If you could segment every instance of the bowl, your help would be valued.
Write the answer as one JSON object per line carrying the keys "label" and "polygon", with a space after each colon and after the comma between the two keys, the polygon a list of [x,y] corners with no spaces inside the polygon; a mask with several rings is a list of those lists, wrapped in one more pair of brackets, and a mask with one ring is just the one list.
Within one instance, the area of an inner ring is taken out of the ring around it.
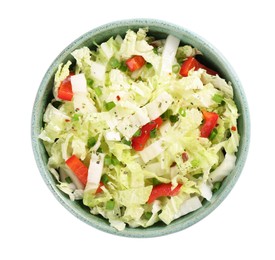
{"label": "bowl", "polygon": [[[250,134],[250,127],[249,110],[244,91],[238,78],[234,70],[222,54],[211,44],[197,34],[179,26],[164,21],[152,19],[133,19],[117,21],[103,25],[86,33],[74,41],[63,50],[52,63],[46,73],[39,87],[33,107],[31,126],[31,136],[34,155],[38,168],[47,186],[61,204],[71,213],[79,219],[91,226],[102,231],[116,235],[130,237],[149,237],[162,236],[183,230],[198,222],[208,215],[216,208],[217,208],[230,192],[237,181],[243,169],[248,153]],[[169,34],[174,35],[180,39],[182,43],[188,44],[200,50],[203,54],[205,63],[218,70],[219,74],[228,81],[232,83],[234,90],[234,98],[240,114],[238,121],[238,128],[241,138],[235,168],[224,181],[222,186],[213,196],[211,202],[204,202],[203,207],[180,218],[167,225],[159,223],[147,228],[132,228],[126,227],[125,231],[117,231],[109,225],[108,221],[98,216],[93,215],[79,202],[70,200],[69,197],[57,188],[55,179],[47,168],[48,155],[41,141],[38,136],[43,125],[43,114],[47,105],[52,97],[52,90],[54,75],[60,63],[71,59],[70,53],[76,49],[85,46],[91,47],[95,42],[100,43],[107,40],[112,36],[119,34],[124,35],[129,28],[136,30],[141,27],[148,27],[151,34],[158,38],[164,38]]]}

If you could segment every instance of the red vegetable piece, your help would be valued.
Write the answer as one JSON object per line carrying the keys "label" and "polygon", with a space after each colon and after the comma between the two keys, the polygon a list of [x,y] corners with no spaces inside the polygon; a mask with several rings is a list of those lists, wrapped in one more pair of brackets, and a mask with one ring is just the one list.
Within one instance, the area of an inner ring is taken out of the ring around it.
{"label": "red vegetable piece", "polygon": [[146,201],[150,204],[151,203],[160,197],[167,196],[174,196],[178,195],[179,192],[181,187],[182,187],[182,184],[178,184],[172,191],[172,183],[164,183],[154,186],[149,197],[148,201]]}
{"label": "red vegetable piece", "polygon": [[71,76],[74,74],[71,74],[65,78],[60,84],[58,91],[58,98],[63,99],[61,100],[71,101],[73,97],[73,94],[71,82]]}
{"label": "red vegetable piece", "polygon": [[146,144],[146,143],[150,137],[150,134],[146,134],[144,133],[139,136],[135,137],[132,138],[132,146],[135,151],[142,151],[144,148]]}
{"label": "red vegetable piece", "polygon": [[160,127],[163,122],[161,118],[162,117],[159,117],[146,124],[141,128],[141,132],[140,136],[133,137],[132,140],[132,146],[135,151],[139,151],[143,150],[146,144],[146,143],[150,137],[150,132],[155,129]]}
{"label": "red vegetable piece", "polygon": [[214,112],[202,111],[204,119],[204,122],[201,128],[201,137],[203,137],[208,138],[210,134],[216,125],[218,120],[219,116],[218,114]]}
{"label": "red vegetable piece", "polygon": [[96,191],[96,194],[101,193],[103,190],[100,188],[104,186],[103,182],[100,181],[99,185]]}
{"label": "red vegetable piece", "polygon": [[150,134],[150,132],[156,128],[158,129],[161,125],[163,122],[162,118],[161,117],[157,117],[159,118],[153,120],[142,127],[141,130],[142,133]]}
{"label": "red vegetable piece", "polygon": [[195,71],[201,68],[202,69],[206,70],[207,73],[211,75],[215,75],[219,74],[215,71],[207,67],[199,62],[193,57],[188,57],[183,63],[181,67],[180,72],[179,72],[181,76],[186,77],[187,77],[190,70],[194,69]]}
{"label": "red vegetable piece", "polygon": [[73,155],[66,161],[67,166],[71,169],[76,176],[83,185],[86,186],[88,174],[88,169],[87,167],[77,156]]}
{"label": "red vegetable piece", "polygon": [[144,58],[141,56],[137,55],[132,57],[127,60],[126,59],[126,64],[130,71],[132,72],[136,70],[141,68],[146,62]]}
{"label": "red vegetable piece", "polygon": [[198,68],[198,61],[193,57],[188,57],[183,63],[181,67],[180,72],[179,72],[181,76],[186,77],[188,76],[188,72],[194,68],[196,71]]}
{"label": "red vegetable piece", "polygon": [[232,126],[231,129],[232,131],[236,131],[237,130],[236,126]]}

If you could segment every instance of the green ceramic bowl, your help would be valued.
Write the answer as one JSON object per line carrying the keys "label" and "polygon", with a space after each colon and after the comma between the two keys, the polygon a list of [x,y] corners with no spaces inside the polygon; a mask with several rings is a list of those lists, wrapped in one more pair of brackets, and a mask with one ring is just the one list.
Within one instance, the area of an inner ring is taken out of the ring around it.
{"label": "green ceramic bowl", "polygon": [[[245,163],[248,151],[250,135],[250,123],[248,107],[244,91],[236,74],[230,65],[220,52],[216,48],[201,37],[196,34],[177,25],[171,24],[164,21],[149,19],[134,19],[132,20],[124,20],[118,21],[101,26],[86,33],[67,46],[53,62],[50,66],[43,79],[37,93],[33,108],[31,125],[32,135],[32,143],[34,154],[38,168],[46,184],[57,199],[68,211],[84,222],[98,229],[112,234],[129,237],[152,237],[166,235],[183,230],[201,220],[209,214],[222,202],[232,189],[241,173]],[[219,72],[221,76],[232,83],[235,91],[235,99],[240,115],[238,123],[238,128],[241,138],[235,169],[231,173],[225,180],[220,190],[213,195],[211,203],[207,202],[203,203],[203,207],[176,220],[167,226],[160,223],[148,228],[127,228],[121,232],[116,231],[114,228],[110,227],[108,221],[98,216],[91,215],[87,209],[79,202],[73,202],[63,193],[56,187],[56,181],[46,167],[48,158],[47,154],[42,143],[38,138],[42,123],[43,114],[48,103],[52,97],[52,90],[54,75],[59,64],[72,58],[69,54],[74,50],[83,46],[93,46],[94,42],[100,43],[118,34],[123,35],[130,28],[135,30],[141,27],[149,27],[150,33],[158,38],[165,38],[168,34],[172,34],[179,38],[183,43],[192,45],[200,50],[204,55],[204,62],[208,64]]]}

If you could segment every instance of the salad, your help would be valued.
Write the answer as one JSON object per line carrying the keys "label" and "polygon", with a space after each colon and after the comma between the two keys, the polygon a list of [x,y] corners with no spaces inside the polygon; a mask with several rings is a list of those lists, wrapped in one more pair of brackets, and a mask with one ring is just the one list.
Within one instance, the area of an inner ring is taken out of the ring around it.
{"label": "salad", "polygon": [[213,193],[219,189],[224,179],[234,169],[239,141],[239,136],[237,127],[238,111],[233,99],[233,89],[230,83],[221,78],[219,74],[199,61],[203,53],[189,45],[181,45],[180,40],[171,34],[165,39],[156,39],[149,34],[148,28],[141,28],[136,32],[128,29],[124,38],[118,35],[100,44],[95,43],[94,49],[83,47],[72,52],[72,61],[60,64],[55,75],[53,89],[53,99],[48,105],[43,117],[44,125],[39,136],[42,140],[49,156],[48,163],[49,170],[57,180],[57,186],[73,200],[79,200],[90,209],[91,214],[100,215],[108,220],[111,226],[121,231],[126,227],[148,227],[160,221],[168,225],[172,221],[201,207],[203,200],[210,201]]}

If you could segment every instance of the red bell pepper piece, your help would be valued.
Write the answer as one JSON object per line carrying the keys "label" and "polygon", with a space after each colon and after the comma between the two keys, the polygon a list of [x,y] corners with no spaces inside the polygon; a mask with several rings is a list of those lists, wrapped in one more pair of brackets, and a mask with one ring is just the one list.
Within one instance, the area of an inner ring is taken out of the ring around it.
{"label": "red bell pepper piece", "polygon": [[71,76],[74,74],[71,74],[65,78],[60,84],[58,91],[58,98],[63,99],[61,100],[71,101],[73,97],[73,94],[71,82]]}
{"label": "red bell pepper piece", "polygon": [[139,151],[143,150],[146,143],[150,137],[150,132],[155,129],[158,129],[161,125],[163,122],[160,116],[156,119],[155,119],[148,123],[143,126],[142,126],[140,135],[132,138],[132,146],[135,151]]}
{"label": "red bell pepper piece", "polygon": [[68,159],[66,161],[67,166],[73,171],[73,172],[77,177],[81,183],[85,186],[86,186],[88,174],[88,169],[87,167],[77,156],[73,155]]}
{"label": "red bell pepper piece", "polygon": [[103,182],[100,181],[99,185],[96,191],[96,194],[101,193],[103,190],[100,188],[104,186]]}
{"label": "red bell pepper piece", "polygon": [[201,68],[202,69],[206,70],[207,73],[211,75],[215,75],[219,74],[215,71],[209,68],[202,64],[193,57],[188,57],[183,63],[181,67],[180,72],[179,72],[181,76],[186,77],[188,76],[188,72],[194,68],[195,71]]}
{"label": "red bell pepper piece", "polygon": [[162,125],[163,121],[161,117],[159,117],[155,119],[144,125],[141,129],[142,132],[146,134],[150,134],[150,132],[156,128],[158,129],[161,125]]}
{"label": "red bell pepper piece", "polygon": [[146,62],[144,58],[142,56],[136,55],[132,57],[127,60],[126,59],[126,64],[130,71],[132,72],[136,70],[141,68]]}
{"label": "red bell pepper piece", "polygon": [[208,138],[210,134],[216,125],[218,120],[219,116],[218,114],[214,112],[202,111],[204,119],[204,122],[201,128],[201,137],[203,137]]}
{"label": "red bell pepper piece", "polygon": [[150,135],[148,134],[141,134],[140,136],[134,137],[132,139],[132,146],[135,151],[142,151],[144,148],[146,144],[146,143],[150,137]]}
{"label": "red bell pepper piece", "polygon": [[167,196],[174,196],[178,195],[179,192],[181,187],[182,187],[182,184],[178,184],[173,190],[172,187],[172,183],[164,183],[154,186],[152,190],[148,200],[147,203],[151,203],[160,197]]}

